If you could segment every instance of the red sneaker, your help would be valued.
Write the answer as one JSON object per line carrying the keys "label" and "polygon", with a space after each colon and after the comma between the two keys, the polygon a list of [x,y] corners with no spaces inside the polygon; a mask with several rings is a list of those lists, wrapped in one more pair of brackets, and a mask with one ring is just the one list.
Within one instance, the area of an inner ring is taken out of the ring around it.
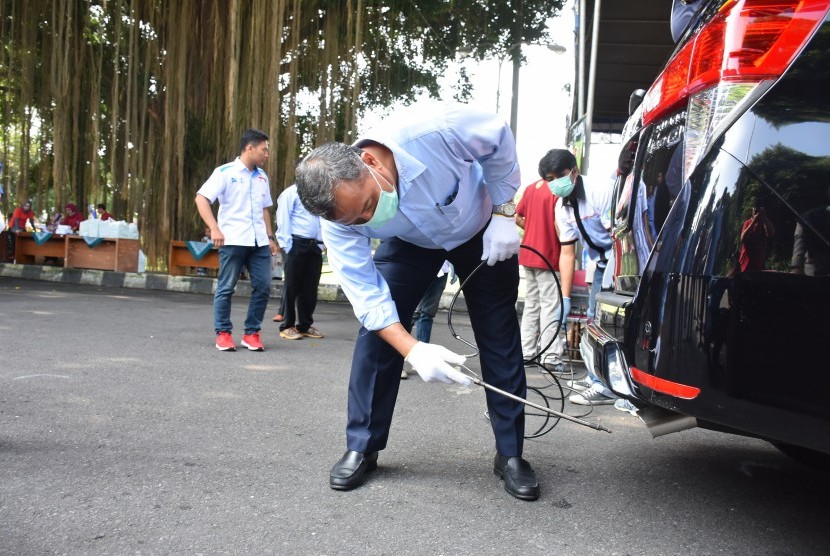
{"label": "red sneaker", "polygon": [[218,350],[225,351],[236,351],[236,347],[233,340],[232,336],[230,332],[219,332],[216,336],[216,343],[215,345]]}
{"label": "red sneaker", "polygon": [[241,342],[242,346],[247,347],[251,351],[264,351],[264,347],[261,341],[260,336],[260,332],[255,332],[255,333],[243,335]]}

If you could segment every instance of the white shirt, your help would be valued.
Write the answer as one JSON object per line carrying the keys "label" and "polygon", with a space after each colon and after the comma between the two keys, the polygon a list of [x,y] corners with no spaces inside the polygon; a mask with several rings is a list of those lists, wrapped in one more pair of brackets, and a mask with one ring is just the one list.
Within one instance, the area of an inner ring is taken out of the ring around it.
{"label": "white shirt", "polygon": [[310,239],[314,239],[322,244],[322,239],[320,223],[320,217],[311,214],[302,204],[299,198],[296,185],[291,185],[282,192],[278,197],[276,217],[277,225],[277,231],[276,236],[279,246],[287,252],[292,250],[294,235]]}
{"label": "white shirt", "polygon": [[210,177],[197,192],[212,203],[218,199],[220,204],[217,220],[220,230],[225,237],[225,245],[250,246],[269,246],[269,240],[263,214],[263,210],[273,205],[268,176],[262,169],[256,168],[251,172],[242,162],[238,156],[234,161],[216,168]]}
{"label": "white shirt", "polygon": [[610,258],[612,243],[609,230],[611,226],[611,210],[613,191],[613,182],[597,187],[583,177],[585,199],[579,199],[578,206],[581,220],[586,232],[593,243],[604,250],[602,254],[589,247],[582,237],[572,207],[564,205],[564,198],[557,199],[555,207],[555,216],[560,242],[572,242],[576,240],[582,240],[583,246],[588,252],[590,259],[594,261],[599,261],[603,253],[606,259]]}

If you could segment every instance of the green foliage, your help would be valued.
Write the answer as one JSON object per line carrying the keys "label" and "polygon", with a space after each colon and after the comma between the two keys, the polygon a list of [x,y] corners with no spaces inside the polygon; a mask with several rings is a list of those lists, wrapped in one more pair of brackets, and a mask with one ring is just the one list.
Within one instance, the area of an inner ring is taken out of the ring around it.
{"label": "green foliage", "polygon": [[[368,0],[364,5],[367,25],[361,50],[368,61],[361,74],[361,111],[387,107],[401,101],[407,105],[424,91],[434,98],[440,97],[439,80],[450,62],[462,52],[478,60],[507,57],[517,50],[515,46],[521,43],[535,43],[551,41],[546,23],[561,10],[564,0],[522,0],[522,25],[518,34],[515,28],[516,0],[418,0]],[[322,9],[314,12],[314,19],[307,22],[306,29],[316,29],[317,46],[330,39],[324,32],[329,11]],[[455,96],[459,100],[468,100],[471,87],[467,74],[462,74]],[[319,84],[319,71],[300,77],[302,85],[315,89]],[[302,55],[313,55],[313,41],[304,47]],[[321,9],[338,2],[321,2]],[[348,59],[354,53],[348,52],[343,55]],[[341,33],[347,32],[340,25]]]}
{"label": "green foliage", "polygon": [[[152,0],[0,0],[0,158],[4,164],[3,185],[12,198],[35,197],[41,206],[74,201],[80,206],[106,200],[120,219],[140,215],[144,247],[152,267],[167,253],[167,241],[190,236],[199,225],[191,197],[215,166],[235,154],[238,135],[244,127],[257,126],[271,133],[272,153],[268,168],[276,194],[291,178],[297,157],[324,140],[350,140],[364,112],[412,101],[423,92],[439,98],[439,79],[462,50],[477,59],[504,58],[518,51],[516,44],[548,41],[546,22],[561,9],[564,0],[303,0],[297,4],[286,0],[241,0],[236,3]],[[469,99],[471,83],[463,70],[453,95],[458,100]]]}

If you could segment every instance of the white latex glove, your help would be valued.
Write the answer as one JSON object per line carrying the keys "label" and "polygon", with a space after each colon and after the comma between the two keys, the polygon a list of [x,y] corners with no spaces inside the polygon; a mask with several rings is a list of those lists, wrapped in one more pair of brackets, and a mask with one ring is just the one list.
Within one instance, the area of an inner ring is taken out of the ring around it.
{"label": "white latex glove", "polygon": [[490,222],[483,235],[483,252],[481,260],[486,260],[488,266],[493,266],[496,262],[505,260],[517,254],[519,250],[520,243],[520,239],[517,226],[513,217],[507,217],[499,215],[493,215]]}
{"label": "white latex glove", "polygon": [[465,386],[469,386],[473,383],[468,376],[454,368],[450,364],[460,365],[466,361],[466,357],[455,353],[439,345],[422,342],[418,342],[413,347],[405,359],[425,382],[440,381],[449,384],[455,382]]}

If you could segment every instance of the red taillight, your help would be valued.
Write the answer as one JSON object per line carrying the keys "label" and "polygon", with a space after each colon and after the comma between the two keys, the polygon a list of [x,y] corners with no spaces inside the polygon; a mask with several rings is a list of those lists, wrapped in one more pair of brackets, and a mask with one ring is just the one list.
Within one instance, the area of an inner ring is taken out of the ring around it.
{"label": "red taillight", "polygon": [[655,391],[659,392],[683,399],[695,399],[700,393],[700,388],[681,384],[660,378],[645,372],[635,367],[631,367],[631,375],[633,380]]}
{"label": "red taillight", "polygon": [[674,56],[649,90],[643,102],[643,124],[647,125],[685,100],[692,94],[723,81],[757,81],[778,77],[784,72],[800,49],[823,19],[830,6],[830,0],[733,0],[724,4],[716,15],[688,42]]}

